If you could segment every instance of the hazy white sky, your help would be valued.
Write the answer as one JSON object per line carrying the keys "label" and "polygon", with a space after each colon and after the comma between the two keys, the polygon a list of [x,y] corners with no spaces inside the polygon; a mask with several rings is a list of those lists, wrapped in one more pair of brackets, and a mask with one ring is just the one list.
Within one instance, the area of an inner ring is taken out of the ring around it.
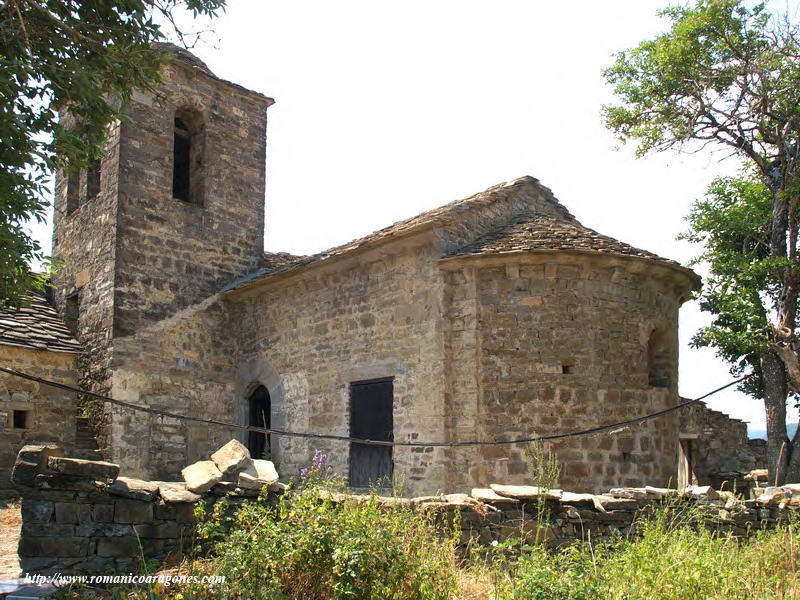
{"label": "hazy white sky", "polygon": [[[698,250],[675,240],[692,201],[700,197],[712,177],[735,170],[732,161],[719,162],[723,154],[678,155],[671,153],[636,160],[631,149],[615,151],[616,141],[601,125],[600,106],[614,99],[600,72],[613,61],[610,55],[660,31],[667,25],[654,14],[666,2],[649,0],[554,2],[511,0],[405,0],[393,3],[362,0],[279,2],[268,0],[229,0],[227,13],[214,23],[215,34],[193,50],[216,74],[276,99],[269,111],[267,169],[267,249],[309,254],[342,243],[417,213],[472,194],[497,183],[527,174],[540,178],[584,225],[685,264]],[[689,338],[707,320],[692,301],[681,310],[681,394],[692,398],[730,380],[727,367],[709,351],[688,348]],[[711,406],[763,428],[763,406],[736,392],[725,392],[709,402]],[[49,234],[41,230],[42,241],[49,245]]]}

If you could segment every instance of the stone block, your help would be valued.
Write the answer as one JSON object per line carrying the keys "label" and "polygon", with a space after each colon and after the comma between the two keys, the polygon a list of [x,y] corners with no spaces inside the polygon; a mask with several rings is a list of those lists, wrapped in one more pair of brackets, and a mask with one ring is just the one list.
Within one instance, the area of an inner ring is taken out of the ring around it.
{"label": "stone block", "polygon": [[648,500],[648,494],[646,488],[612,488],[606,495],[619,498],[638,500]]}
{"label": "stone block", "polygon": [[23,498],[21,512],[23,522],[38,523],[45,523],[50,522],[54,513],[54,503],[50,501],[35,500],[31,500],[27,498]]}
{"label": "stone block", "polygon": [[76,501],[76,494],[74,491],[64,490],[55,490],[31,488],[29,494],[27,489],[24,498],[44,500],[55,502],[71,502]]}
{"label": "stone block", "polygon": [[75,530],[75,535],[79,537],[119,537],[133,534],[133,527],[128,525],[109,523],[88,523],[78,526]]}
{"label": "stone block", "polygon": [[123,477],[117,477],[115,481],[108,487],[108,493],[112,495],[139,500],[149,501],[153,499],[158,492],[159,486],[157,483],[133,478]]}
{"label": "stone block", "polygon": [[91,508],[89,504],[66,503],[56,503],[55,508],[56,522],[63,524],[71,524],[86,523],[91,521]]}
{"label": "stone block", "polygon": [[238,473],[238,485],[243,488],[258,489],[266,485],[272,484],[277,481],[279,477],[273,463],[270,461],[258,459],[252,459],[245,463],[244,469]]}
{"label": "stone block", "polygon": [[158,482],[158,486],[159,494],[164,501],[170,503],[193,503],[200,500],[201,496],[187,490],[186,483]]}
{"label": "stone block", "polygon": [[36,476],[46,468],[47,462],[50,457],[61,456],[62,450],[57,444],[42,444],[40,445],[26,445],[19,451],[12,471],[11,480],[16,485],[31,487],[36,486]]}
{"label": "stone block", "polygon": [[140,541],[133,535],[129,536],[108,538],[101,538],[97,540],[97,555],[103,557],[139,557],[141,552]]}
{"label": "stone block", "polygon": [[26,392],[15,392],[11,394],[11,402],[16,403],[25,403],[30,401],[30,395]]}
{"label": "stone block", "polygon": [[170,538],[177,539],[182,537],[192,530],[188,527],[179,525],[177,522],[165,522],[157,524],[153,523],[149,524],[143,524],[134,526],[134,530],[137,535],[142,538],[146,538],[165,539]]}
{"label": "stone block", "polygon": [[134,500],[116,500],[114,503],[114,522],[121,524],[147,523],[153,520],[153,503]]}
{"label": "stone block", "polygon": [[562,490],[554,489],[546,489],[535,486],[490,484],[491,490],[501,496],[523,500],[532,500],[543,499],[556,501],[561,499]]}
{"label": "stone block", "polygon": [[105,489],[105,484],[93,479],[88,479],[69,475],[55,474],[41,474],[36,476],[36,485],[42,489],[53,490],[68,490],[86,492],[97,492]]}
{"label": "stone block", "polygon": [[18,552],[20,557],[81,557],[86,556],[90,541],[86,538],[72,537],[40,537],[22,536],[19,543]]}
{"label": "stone block", "polygon": [[91,505],[92,521],[99,523],[109,523],[113,521],[114,515],[114,504],[95,504]]}
{"label": "stone block", "polygon": [[38,523],[22,522],[21,532],[23,536],[42,537],[70,537],[75,535],[75,529],[73,525],[65,524],[59,524],[50,522],[46,523]]}
{"label": "stone block", "polygon": [[222,475],[221,479],[231,477],[243,469],[251,458],[249,450],[242,443],[235,439],[231,440],[211,455],[211,460],[216,466]]}
{"label": "stone block", "polygon": [[696,486],[690,485],[685,488],[683,494],[689,497],[701,499],[706,499],[710,500],[719,498],[719,493],[710,486]]}
{"label": "stone block", "polygon": [[213,494],[219,496],[225,496],[229,494],[235,494],[238,489],[240,489],[237,483],[222,481],[213,486],[210,491]]}
{"label": "stone block", "polygon": [[53,473],[89,479],[102,480],[115,480],[119,473],[119,465],[113,463],[102,461],[96,461],[52,456],[48,458],[47,465],[48,469]]}
{"label": "stone block", "polygon": [[188,466],[182,470],[182,475],[186,483],[186,487],[190,492],[201,493],[207,492],[217,483],[222,480],[223,475],[214,461],[199,461]]}
{"label": "stone block", "polygon": [[23,573],[40,573],[40,572],[56,565],[58,561],[55,557],[20,557],[20,568]]}
{"label": "stone block", "polygon": [[114,573],[114,562],[113,558],[109,557],[93,556],[87,563],[87,572],[91,574],[99,574]]}
{"label": "stone block", "polygon": [[503,496],[498,494],[491,489],[487,488],[473,488],[470,495],[478,501],[494,504],[520,504],[519,500],[514,498]]}
{"label": "stone block", "polygon": [[155,511],[156,518],[160,520],[173,520],[179,523],[195,523],[194,510],[196,504],[186,503],[162,503],[156,504]]}

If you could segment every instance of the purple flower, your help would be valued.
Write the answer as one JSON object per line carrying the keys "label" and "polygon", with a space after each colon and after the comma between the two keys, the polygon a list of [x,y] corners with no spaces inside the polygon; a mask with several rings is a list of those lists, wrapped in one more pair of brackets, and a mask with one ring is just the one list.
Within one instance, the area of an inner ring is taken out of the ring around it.
{"label": "purple flower", "polygon": [[315,452],[314,456],[312,460],[312,467],[316,472],[321,473],[325,471],[327,466],[327,456],[324,451],[318,449]]}

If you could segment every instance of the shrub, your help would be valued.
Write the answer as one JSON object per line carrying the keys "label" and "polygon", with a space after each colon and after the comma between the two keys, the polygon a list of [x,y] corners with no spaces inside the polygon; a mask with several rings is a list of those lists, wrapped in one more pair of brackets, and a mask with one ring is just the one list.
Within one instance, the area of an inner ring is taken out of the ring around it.
{"label": "shrub", "polygon": [[431,518],[404,507],[386,507],[373,495],[356,502],[335,503],[324,489],[312,485],[293,493],[286,493],[275,507],[263,500],[242,506],[229,533],[220,537],[219,524],[225,519],[219,509],[210,526],[200,530],[212,532],[218,541],[210,544],[214,559],[203,564],[203,571],[226,576],[227,582],[223,590],[201,589],[187,590],[197,597],[206,597],[316,600],[329,599],[354,600],[380,598],[403,600],[449,600],[455,591],[454,536],[438,536]]}

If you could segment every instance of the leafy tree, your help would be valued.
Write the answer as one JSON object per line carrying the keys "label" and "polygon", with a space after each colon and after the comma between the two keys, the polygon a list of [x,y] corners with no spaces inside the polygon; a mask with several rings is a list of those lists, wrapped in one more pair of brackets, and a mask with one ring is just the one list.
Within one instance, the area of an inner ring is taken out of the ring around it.
{"label": "leafy tree", "polygon": [[[769,189],[755,176],[717,178],[708,188],[705,199],[695,202],[688,217],[689,231],[678,237],[703,246],[703,252],[692,262],[708,264],[710,271],[700,298],[701,309],[715,316],[712,324],[701,329],[691,341],[694,346],[715,348],[718,355],[731,365],[731,373],[738,377],[749,371],[756,375],[742,383],[742,390],[756,398],[764,398],[764,385],[761,354],[770,351],[775,338],[771,318],[772,308],[779,302],[782,290],[781,271],[785,261],[770,254],[770,234],[772,215],[772,199]],[[785,413],[779,418],[786,419]]]}
{"label": "leafy tree", "polygon": [[[624,141],[636,141],[638,155],[670,149],[693,150],[708,146],[725,148],[751,166],[768,193],[770,206],[764,249],[769,259],[759,265],[769,272],[760,283],[769,287],[760,290],[768,328],[742,329],[738,332],[757,352],[753,355],[761,375],[759,395],[764,399],[767,423],[769,464],[777,480],[782,481],[790,467],[792,480],[800,476],[800,455],[787,438],[785,422],[787,391],[800,392],[800,365],[797,352],[798,271],[797,246],[798,152],[800,148],[800,53],[798,27],[786,17],[774,18],[765,11],[763,3],[751,7],[743,0],[697,0],[690,6],[670,6],[659,13],[672,22],[669,31],[617,55],[615,63],[603,73],[613,86],[620,103],[604,107],[605,124]],[[749,309],[742,305],[742,293],[732,286],[718,288],[713,296],[719,319],[750,320],[746,312],[756,309],[755,299]],[[702,339],[718,348],[723,356],[732,356],[727,337],[709,333]]]}
{"label": "leafy tree", "polygon": [[[163,54],[154,43],[164,38],[156,19],[172,24],[178,37],[185,42],[194,38],[175,27],[175,15],[184,10],[192,17],[212,17],[225,8],[225,0],[8,0],[0,3],[0,169],[0,307],[18,304],[26,291],[42,283],[29,273],[29,264],[44,258],[39,244],[25,232],[25,223],[32,219],[43,222],[47,208],[50,177],[57,168],[68,172],[88,165],[89,161],[101,155],[107,127],[112,121],[124,118],[124,107],[134,88],[149,88],[158,82]],[[67,128],[59,117],[59,110],[82,126]]]}

